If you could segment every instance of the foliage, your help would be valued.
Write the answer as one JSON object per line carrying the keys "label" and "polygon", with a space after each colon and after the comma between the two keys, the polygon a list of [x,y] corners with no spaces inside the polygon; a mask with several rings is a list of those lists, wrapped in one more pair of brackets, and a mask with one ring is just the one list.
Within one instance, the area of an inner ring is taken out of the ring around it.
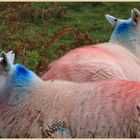
{"label": "foliage", "polygon": [[104,16],[107,12],[108,13],[120,18],[130,18],[130,10],[135,7],[140,9],[138,3],[122,3],[92,2],[56,2],[33,2],[24,3],[16,2],[11,3],[1,2],[0,5],[0,51],[4,50],[5,51],[14,50],[16,53],[16,61],[23,64],[36,72],[40,75],[47,70],[47,64],[66,53],[70,50],[74,48],[86,45],[99,43],[100,42],[105,42],[109,40],[112,29],[110,25],[106,20]]}

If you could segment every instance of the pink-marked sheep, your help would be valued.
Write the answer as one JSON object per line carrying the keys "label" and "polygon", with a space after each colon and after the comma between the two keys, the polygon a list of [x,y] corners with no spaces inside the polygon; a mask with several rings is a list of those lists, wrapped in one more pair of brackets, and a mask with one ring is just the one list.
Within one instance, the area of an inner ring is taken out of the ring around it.
{"label": "pink-marked sheep", "polygon": [[[81,82],[88,82],[107,79],[126,79],[131,80],[140,81],[140,79],[138,75],[140,74],[140,61],[137,57],[133,56],[140,53],[139,47],[140,49],[140,32],[139,28],[140,24],[140,13],[137,9],[133,9],[131,15],[131,19],[127,20],[117,20],[109,15],[105,15],[111,23],[115,26],[115,29],[113,33],[112,32],[111,40],[107,43],[95,45],[86,46],[79,48],[73,50],[57,60],[53,61],[50,65],[49,63],[49,70],[41,77],[45,80],[53,79],[61,79],[70,81]],[[131,49],[133,48],[133,52]],[[129,51],[130,49],[132,53]],[[116,45],[119,44],[121,45]],[[124,45],[126,46],[121,46]]]}
{"label": "pink-marked sheep", "polygon": [[98,80],[113,79],[127,79],[131,80],[140,81],[140,77],[137,75],[140,75],[140,60],[133,54],[127,49],[122,46],[116,44],[108,43],[104,43],[102,44],[94,45],[78,48],[71,51],[57,60],[54,61],[49,65],[50,69],[41,77],[46,80],[55,79],[61,79],[70,81],[81,82],[89,82]]}
{"label": "pink-marked sheep", "polygon": [[105,16],[110,23],[111,23],[114,28],[114,30],[113,31],[110,39],[109,42],[114,43],[121,45],[122,45],[126,48],[128,49],[138,57],[140,58],[140,14],[139,9],[138,11],[135,7],[132,11],[131,9],[131,17],[127,20],[117,18],[108,14],[105,15]]}
{"label": "pink-marked sheep", "polygon": [[31,71],[19,64],[13,65],[12,63],[14,56],[11,51],[11,60],[3,51],[0,56],[0,83],[1,81],[0,90],[0,136],[8,138],[11,137],[22,137],[20,138],[34,137],[38,138],[45,137],[53,137],[57,138],[61,137],[68,138],[70,137],[75,138],[107,138],[111,137],[116,138],[140,138],[140,83],[131,81],[109,81],[111,80],[103,81],[99,81],[92,83],[80,83],[82,84],[66,81],[44,81],[41,79]]}

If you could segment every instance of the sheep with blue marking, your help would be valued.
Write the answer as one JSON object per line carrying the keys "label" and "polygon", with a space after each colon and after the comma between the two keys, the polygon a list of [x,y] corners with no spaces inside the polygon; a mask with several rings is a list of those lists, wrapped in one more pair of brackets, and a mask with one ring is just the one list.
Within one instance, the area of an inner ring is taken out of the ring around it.
{"label": "sheep with blue marking", "polygon": [[109,42],[115,43],[121,45],[122,45],[131,51],[138,57],[140,58],[140,14],[139,9],[138,11],[135,7],[132,11],[131,9],[131,16],[128,20],[120,19],[117,18],[108,14],[105,15],[105,16],[110,23],[111,23],[114,28],[114,30],[113,31]]}
{"label": "sheep with blue marking", "polygon": [[85,138],[139,138],[140,136],[140,83],[132,81],[122,81],[118,80],[114,81],[106,80],[108,81],[100,81],[92,83],[76,83],[65,81],[55,80],[57,81],[44,81],[41,79],[34,73],[25,67],[19,64],[13,65],[14,55],[12,52],[6,53],[2,52],[0,56],[0,125],[0,137],[11,138],[15,137],[26,138],[31,137],[42,138]]}
{"label": "sheep with blue marking", "polygon": [[137,75],[140,75],[140,61],[138,57],[140,52],[139,47],[140,49],[140,13],[137,9],[133,9],[131,15],[131,19],[127,20],[120,20],[113,17],[109,15],[105,15],[111,23],[115,26],[115,29],[112,34],[111,39],[109,42],[100,44],[85,46],[72,50],[65,55],[56,60],[49,64],[48,69],[49,67],[48,71],[41,77],[45,80],[50,80],[59,79],[77,82],[88,82],[100,80],[111,79],[125,79],[129,80],[140,81],[140,77]]}

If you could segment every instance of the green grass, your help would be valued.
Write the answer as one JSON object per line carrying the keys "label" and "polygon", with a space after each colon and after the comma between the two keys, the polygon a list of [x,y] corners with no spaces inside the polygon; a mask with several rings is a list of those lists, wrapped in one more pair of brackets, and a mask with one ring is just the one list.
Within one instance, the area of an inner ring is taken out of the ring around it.
{"label": "green grass", "polygon": [[[4,50],[5,51],[14,50],[18,56],[16,61],[25,65],[29,68],[35,71],[40,75],[44,72],[46,68],[45,65],[64,54],[70,50],[77,47],[84,45],[91,44],[91,43],[95,44],[108,41],[110,37],[112,31],[112,27],[104,17],[105,14],[109,14],[117,17],[126,19],[130,18],[130,11],[132,8],[136,8],[140,10],[140,3],[138,2],[91,2],[52,2],[20,3],[2,3],[1,1],[0,6],[0,51]],[[49,44],[48,43],[56,33],[65,27],[69,27],[73,29],[72,30],[60,36],[58,39],[54,40]],[[84,37],[85,34],[88,37]]]}

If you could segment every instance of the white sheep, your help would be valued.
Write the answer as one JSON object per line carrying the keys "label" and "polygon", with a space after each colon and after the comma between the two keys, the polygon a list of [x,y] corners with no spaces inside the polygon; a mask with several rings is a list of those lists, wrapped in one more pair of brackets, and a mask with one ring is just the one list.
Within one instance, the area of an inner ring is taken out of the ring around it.
{"label": "white sheep", "polygon": [[20,138],[34,137],[38,138],[45,137],[53,137],[58,138],[62,137],[67,138],[71,137],[74,138],[106,138],[110,137],[119,138],[139,138],[140,136],[140,83],[131,81],[100,81],[92,83],[76,83],[65,81],[43,81],[36,75],[31,71],[19,64],[13,65],[11,63],[15,55],[11,53],[11,59],[8,58],[6,53],[2,52],[0,56],[0,83],[1,81],[0,90],[0,136],[8,138],[13,137],[22,137]]}
{"label": "white sheep", "polygon": [[138,57],[140,58],[140,14],[139,9],[138,11],[135,7],[132,11],[131,9],[131,16],[128,20],[120,19],[117,18],[108,14],[105,15],[105,16],[109,22],[113,25],[114,29],[113,31],[109,42],[115,43],[121,45],[122,45],[131,51]]}

